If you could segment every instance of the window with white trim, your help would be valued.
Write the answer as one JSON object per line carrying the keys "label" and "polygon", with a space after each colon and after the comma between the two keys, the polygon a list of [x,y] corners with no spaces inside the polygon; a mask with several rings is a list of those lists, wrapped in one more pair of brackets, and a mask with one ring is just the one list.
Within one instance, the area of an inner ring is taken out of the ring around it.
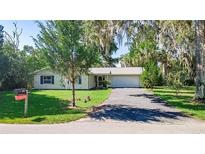
{"label": "window with white trim", "polygon": [[40,83],[43,84],[54,84],[54,76],[40,76]]}

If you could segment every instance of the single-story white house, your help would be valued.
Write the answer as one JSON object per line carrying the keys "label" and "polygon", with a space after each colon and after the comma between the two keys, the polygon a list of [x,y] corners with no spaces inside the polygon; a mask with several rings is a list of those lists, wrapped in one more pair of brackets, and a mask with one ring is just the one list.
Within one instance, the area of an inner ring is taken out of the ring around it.
{"label": "single-story white house", "polygon": [[[108,67],[106,68],[90,68],[88,74],[83,74],[77,78],[76,85],[75,84],[76,89],[88,89],[97,88],[102,86],[102,81],[105,80],[111,83],[109,87],[117,88],[118,87],[141,87],[142,85],[140,79],[140,77],[143,71],[143,68],[139,67],[124,67],[120,68],[114,67]],[[33,85],[34,89],[71,89],[71,85],[67,79],[55,72],[47,68],[34,72],[34,81]]]}

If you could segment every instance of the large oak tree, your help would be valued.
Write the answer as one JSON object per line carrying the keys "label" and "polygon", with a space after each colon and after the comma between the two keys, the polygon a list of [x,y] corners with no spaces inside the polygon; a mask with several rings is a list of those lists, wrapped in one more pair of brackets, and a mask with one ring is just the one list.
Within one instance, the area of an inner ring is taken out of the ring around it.
{"label": "large oak tree", "polygon": [[204,49],[205,41],[205,37],[204,39],[205,33],[205,21],[195,21],[195,25],[196,39],[196,48],[195,52],[196,58],[196,93],[195,95],[196,99],[205,99],[205,47]]}

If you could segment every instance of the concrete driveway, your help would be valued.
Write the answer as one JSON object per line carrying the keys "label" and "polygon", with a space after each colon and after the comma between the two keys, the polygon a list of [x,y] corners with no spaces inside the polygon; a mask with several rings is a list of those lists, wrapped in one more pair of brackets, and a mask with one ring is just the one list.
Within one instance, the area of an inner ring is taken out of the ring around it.
{"label": "concrete driveway", "polygon": [[205,133],[205,121],[195,119],[185,116],[180,112],[174,108],[166,105],[166,104],[156,97],[144,90],[139,88],[116,88],[118,89],[113,89],[109,99],[104,102],[104,104],[96,108],[94,112],[90,114],[88,118],[86,118],[76,121],[68,123],[61,124],[45,125],[18,125],[0,124],[0,133]]}

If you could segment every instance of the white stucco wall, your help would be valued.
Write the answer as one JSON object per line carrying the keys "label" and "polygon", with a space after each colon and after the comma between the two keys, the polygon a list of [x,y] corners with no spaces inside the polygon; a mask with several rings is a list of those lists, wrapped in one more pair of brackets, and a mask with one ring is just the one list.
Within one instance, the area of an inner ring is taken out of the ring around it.
{"label": "white stucco wall", "polygon": [[[48,69],[49,70],[42,70],[38,72],[34,75],[34,86],[33,84],[34,89],[72,89],[72,85],[70,83],[68,84],[66,79],[58,74]],[[110,76],[111,75],[105,77],[105,79],[111,82],[110,88],[111,87],[139,87],[143,86],[141,82],[140,81],[140,75],[114,75]],[[79,85],[77,80],[76,83],[75,88],[78,89],[90,89],[95,87],[96,86],[95,79],[95,75],[91,74],[89,75],[85,75],[81,75],[82,82]],[[54,84],[41,84],[40,81],[40,77],[42,76],[54,76]]]}
{"label": "white stucco wall", "polygon": [[139,75],[139,80],[140,86],[138,87],[143,87],[143,81],[141,79],[141,75]]}
{"label": "white stucco wall", "polygon": [[[72,87],[70,83],[68,84],[66,79],[58,74],[52,71],[48,70],[44,70],[40,71],[34,75],[34,86],[33,84],[34,89],[71,89]],[[75,86],[76,89],[88,89],[88,76],[86,75],[82,75],[82,80],[81,84],[76,83]],[[54,76],[54,84],[41,84],[40,81],[40,76],[48,76],[46,75],[51,76],[49,75]]]}
{"label": "white stucco wall", "polygon": [[90,89],[96,87],[95,78],[95,76],[93,75],[88,75],[88,81],[89,79],[88,84],[88,88]]}

